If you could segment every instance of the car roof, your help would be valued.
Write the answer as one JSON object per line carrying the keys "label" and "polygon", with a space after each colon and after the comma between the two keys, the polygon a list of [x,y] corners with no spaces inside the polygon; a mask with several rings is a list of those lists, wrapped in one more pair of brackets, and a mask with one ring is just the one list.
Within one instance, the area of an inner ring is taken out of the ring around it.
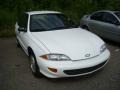
{"label": "car roof", "polygon": [[120,11],[116,11],[106,10],[100,10],[93,13],[102,12],[106,12],[111,13],[118,12]]}
{"label": "car roof", "polygon": [[35,11],[25,12],[30,15],[39,14],[49,14],[50,13],[51,14],[60,13],[62,12],[52,11],[42,10],[44,11]]}

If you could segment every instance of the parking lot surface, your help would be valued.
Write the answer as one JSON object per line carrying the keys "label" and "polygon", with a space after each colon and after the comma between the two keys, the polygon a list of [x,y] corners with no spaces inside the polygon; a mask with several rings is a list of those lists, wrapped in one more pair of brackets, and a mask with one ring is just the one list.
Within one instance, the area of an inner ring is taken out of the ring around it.
{"label": "parking lot surface", "polygon": [[53,79],[49,79],[45,77],[36,78],[33,76],[29,67],[29,60],[27,56],[22,49],[17,47],[16,45],[15,38],[4,38],[0,39],[0,90],[120,90],[120,45],[116,43],[110,41],[106,41],[107,43],[107,45],[111,53],[111,56],[109,61],[103,70],[97,72],[89,75],[76,77],[68,78]]}

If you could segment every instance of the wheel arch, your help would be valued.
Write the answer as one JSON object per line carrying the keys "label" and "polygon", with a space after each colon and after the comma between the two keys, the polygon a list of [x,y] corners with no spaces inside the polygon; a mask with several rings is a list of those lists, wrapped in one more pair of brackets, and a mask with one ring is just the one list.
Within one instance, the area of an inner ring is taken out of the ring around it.
{"label": "wheel arch", "polygon": [[38,77],[42,75],[40,72],[40,67],[38,66],[38,62],[36,58],[35,54],[32,48],[30,47],[28,47],[28,54],[30,58],[30,55],[33,55],[35,59],[36,71],[37,72],[34,72],[32,71],[35,76]]}
{"label": "wheel arch", "polygon": [[31,54],[35,54],[33,50],[29,45],[27,49],[28,51],[28,56]]}
{"label": "wheel arch", "polygon": [[[40,53],[39,49],[38,49],[34,47],[28,46],[27,51],[29,57],[31,53],[32,54],[35,56],[37,62],[38,59],[37,58],[40,54]],[[38,51],[39,51],[39,52],[38,53]]]}

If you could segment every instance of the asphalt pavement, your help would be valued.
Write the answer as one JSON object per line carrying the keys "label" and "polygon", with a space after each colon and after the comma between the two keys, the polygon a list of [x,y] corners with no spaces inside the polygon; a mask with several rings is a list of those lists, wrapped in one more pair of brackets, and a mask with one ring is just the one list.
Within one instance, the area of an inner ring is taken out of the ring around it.
{"label": "asphalt pavement", "polygon": [[33,76],[29,67],[29,60],[27,56],[22,49],[17,47],[16,45],[15,38],[4,38],[0,39],[0,90],[120,90],[120,45],[117,43],[112,42],[110,41],[106,41],[107,43],[107,45],[111,53],[111,57],[109,61],[103,70],[99,71],[89,75],[76,77],[69,78],[51,79],[44,77],[37,78]]}

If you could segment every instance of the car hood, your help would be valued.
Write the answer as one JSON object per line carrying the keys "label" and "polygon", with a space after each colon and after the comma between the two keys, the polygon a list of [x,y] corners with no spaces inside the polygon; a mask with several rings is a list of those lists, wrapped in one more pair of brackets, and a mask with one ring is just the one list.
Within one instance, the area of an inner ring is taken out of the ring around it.
{"label": "car hood", "polygon": [[40,42],[38,43],[43,43],[50,52],[51,53],[55,53],[64,54],[71,58],[73,60],[77,60],[89,58],[93,57],[100,54],[100,49],[101,45],[105,44],[104,43],[99,37],[95,35],[88,31],[84,30],[80,28],[75,28],[73,29],[56,30],[52,31],[36,32],[32,32],[33,37],[34,37]]}

